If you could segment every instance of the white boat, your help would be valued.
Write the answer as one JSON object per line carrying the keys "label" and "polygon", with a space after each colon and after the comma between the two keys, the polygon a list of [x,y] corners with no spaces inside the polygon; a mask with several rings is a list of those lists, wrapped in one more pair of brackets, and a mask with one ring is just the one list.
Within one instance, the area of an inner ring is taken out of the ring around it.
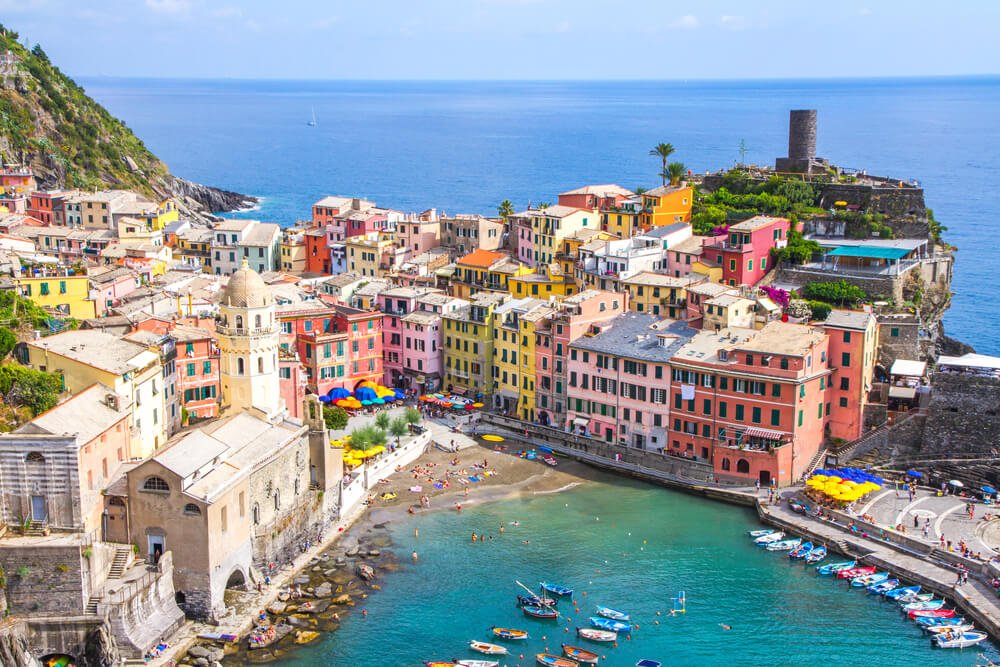
{"label": "white boat", "polygon": [[604,630],[593,628],[586,628],[578,627],[577,632],[578,636],[591,641],[600,642],[613,642],[617,640],[617,632],[608,630]]}
{"label": "white boat", "polygon": [[801,538],[795,538],[793,539],[783,540],[770,543],[765,547],[769,551],[787,551],[795,548],[800,545],[802,541]]}
{"label": "white boat", "polygon": [[764,545],[783,539],[785,534],[781,531],[776,532],[772,532],[761,536],[754,539],[754,542],[759,545]]}
{"label": "white boat", "polygon": [[974,626],[970,623],[962,623],[964,624],[945,626],[929,626],[921,628],[930,634],[935,635],[946,632],[951,631],[958,633],[962,633],[974,629]]}
{"label": "white boat", "polygon": [[977,645],[987,639],[987,633],[978,631],[967,631],[962,633],[939,633],[932,638],[932,642],[936,644],[940,648],[964,648]]}
{"label": "white boat", "polygon": [[506,655],[509,650],[505,647],[500,645],[474,640],[470,640],[470,649],[488,655]]}
{"label": "white boat", "polygon": [[307,125],[311,127],[317,125],[316,117],[314,107],[312,110],[311,120],[307,121]]}
{"label": "white boat", "polygon": [[472,659],[470,660],[459,660],[455,663],[462,667],[498,667],[500,662],[494,661]]}
{"label": "white boat", "polygon": [[774,529],[768,528],[764,528],[766,529],[761,529],[749,531],[749,537],[755,538],[770,534],[774,532]]}

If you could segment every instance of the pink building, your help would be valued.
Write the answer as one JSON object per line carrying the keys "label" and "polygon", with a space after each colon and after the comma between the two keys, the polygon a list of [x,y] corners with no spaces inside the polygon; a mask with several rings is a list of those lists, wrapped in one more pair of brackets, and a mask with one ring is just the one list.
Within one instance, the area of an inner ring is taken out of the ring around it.
{"label": "pink building", "polygon": [[124,297],[133,292],[141,285],[141,281],[136,273],[126,268],[112,268],[108,267],[89,271],[91,297],[95,302],[98,317],[106,314],[109,309],[119,305]]}
{"label": "pink building", "polygon": [[721,266],[723,271],[722,282],[730,286],[747,285],[756,285],[773,266],[770,256],[771,249],[784,247],[787,243],[787,236],[790,226],[788,219],[764,216],[757,216],[728,227],[728,235],[719,237],[704,244],[703,257],[708,265]]}
{"label": "pink building", "polygon": [[439,293],[429,293],[417,298],[414,310],[401,318],[402,334],[402,369],[404,381],[408,380],[409,387],[421,393],[436,391],[441,387],[444,370],[444,355],[442,314],[453,312],[469,302]]}
{"label": "pink building", "polygon": [[295,351],[291,349],[281,348],[279,352],[279,388],[280,396],[284,400],[290,417],[301,420],[304,418],[303,404],[307,387],[307,380],[305,371]]}
{"label": "pink building", "polygon": [[849,442],[861,437],[864,432],[864,414],[868,396],[872,388],[878,345],[878,326],[875,316],[871,313],[859,311],[833,310],[822,326],[829,334],[829,365],[833,372],[828,383],[826,400],[829,407],[828,436]]}
{"label": "pink building", "polygon": [[398,287],[381,292],[377,297],[377,303],[383,315],[383,338],[382,343],[384,356],[383,363],[384,377],[383,382],[388,387],[409,387],[403,373],[404,348],[404,328],[403,317],[417,310],[417,298],[432,293],[442,293],[434,288],[407,287]]}
{"label": "pink building", "polygon": [[535,248],[533,231],[531,225],[531,219],[527,218],[522,220],[512,221],[513,228],[511,233],[516,243],[516,259],[524,263],[529,266],[535,266],[534,253]]}
{"label": "pink building", "polygon": [[388,215],[383,211],[373,209],[368,211],[352,211],[338,218],[343,222],[344,233],[346,238],[357,236],[364,236],[372,233],[385,231],[388,226]]}
{"label": "pink building", "polygon": [[406,252],[405,258],[408,259],[432,249],[440,246],[440,235],[441,227],[439,219],[432,220],[409,220],[398,223],[396,227],[396,240]]}
{"label": "pink building", "polygon": [[672,277],[684,277],[690,274],[695,263],[702,261],[703,245],[706,241],[712,242],[708,237],[694,236],[669,247],[665,255],[666,261],[663,272]]}
{"label": "pink building", "polygon": [[634,197],[634,193],[620,186],[612,184],[591,185],[560,193],[558,197],[558,205],[591,210],[598,209],[602,210],[619,208],[629,197]]}

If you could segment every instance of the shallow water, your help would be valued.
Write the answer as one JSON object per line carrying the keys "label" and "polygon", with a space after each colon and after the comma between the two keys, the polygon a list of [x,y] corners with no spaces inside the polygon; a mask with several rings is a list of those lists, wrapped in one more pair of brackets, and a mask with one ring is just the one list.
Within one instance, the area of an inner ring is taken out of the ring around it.
{"label": "shallow water", "polygon": [[[477,657],[466,648],[470,639],[487,640],[492,625],[529,629],[531,638],[523,643],[510,643],[513,654],[503,665],[531,665],[543,647],[558,653],[560,642],[587,645],[572,634],[600,604],[627,610],[639,627],[631,639],[614,647],[595,645],[609,665],[633,665],[641,658],[654,658],[668,665],[880,665],[974,665],[978,649],[940,651],[890,604],[849,588],[846,583],[818,577],[811,567],[791,563],[784,554],[767,553],[753,546],[745,531],[758,525],[752,512],[643,484],[604,477],[561,493],[502,501],[410,518],[390,526],[400,556],[418,550],[420,560],[382,578],[383,587],[350,614],[339,631],[295,652],[277,665],[349,665],[359,667],[422,665],[423,661]],[[571,617],[557,622],[528,619],[515,607],[516,579],[531,587],[546,579],[575,588],[579,615],[567,599],[560,603],[561,612]],[[666,614],[679,590],[687,593],[687,613],[671,618]],[[493,535],[493,541],[471,544],[471,532]],[[996,658],[992,645],[980,648]]]}

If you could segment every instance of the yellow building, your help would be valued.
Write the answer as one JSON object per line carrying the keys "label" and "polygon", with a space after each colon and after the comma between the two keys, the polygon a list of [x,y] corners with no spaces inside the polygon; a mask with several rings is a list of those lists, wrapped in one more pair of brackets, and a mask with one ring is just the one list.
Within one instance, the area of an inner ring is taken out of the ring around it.
{"label": "yellow building", "polygon": [[578,289],[576,283],[572,277],[572,273],[568,274],[564,273],[558,262],[553,263],[534,272],[510,277],[508,281],[509,292],[516,298],[529,297],[547,299],[554,296],[559,300],[577,293]]}
{"label": "yellow building", "polygon": [[497,292],[480,292],[472,297],[472,303],[456,310],[442,314],[444,333],[443,345],[444,367],[444,387],[470,397],[482,394],[483,402],[491,400],[494,388],[492,376],[494,343],[494,310],[509,299],[508,295]]}
{"label": "yellow building", "polygon": [[641,224],[641,211],[628,208],[620,208],[601,211],[602,228],[607,232],[621,238],[628,238],[634,236],[639,233]]}
{"label": "yellow building", "polygon": [[369,236],[353,236],[344,241],[347,265],[347,271],[368,277],[381,277],[391,272],[395,265],[394,261],[396,246],[391,234],[373,234]]}
{"label": "yellow building", "polygon": [[300,273],[306,270],[306,249],[304,236],[301,234],[286,233],[281,240],[279,248],[279,267],[282,271],[294,273]]}
{"label": "yellow building", "polygon": [[496,309],[495,314],[493,368],[494,390],[494,406],[521,419],[533,421],[535,405],[535,373],[536,329],[557,311],[544,300],[529,298],[510,300]]}
{"label": "yellow building", "polygon": [[509,293],[510,289],[509,282],[511,278],[531,273],[531,269],[527,266],[511,259],[504,253],[478,249],[456,261],[456,268],[450,280],[450,287],[453,296],[469,300],[475,294],[482,291]]}
{"label": "yellow building", "polygon": [[213,229],[190,229],[177,236],[177,246],[174,250],[174,258],[186,264],[193,266],[199,266],[204,273],[212,273],[212,249]]}
{"label": "yellow building", "polygon": [[91,298],[89,277],[85,276],[68,276],[52,275],[45,277],[25,277],[18,279],[22,295],[29,298],[40,307],[52,310],[77,319],[96,318],[96,302]]}
{"label": "yellow building", "polygon": [[652,272],[640,272],[622,281],[622,286],[629,294],[629,304],[631,310],[679,320],[687,319],[686,299],[688,286],[705,280],[702,276],[680,278]]}
{"label": "yellow building", "polygon": [[686,185],[675,186],[667,185],[652,189],[642,194],[642,210],[640,218],[640,226],[644,229],[663,226],[679,222],[690,222],[693,194],[693,188]]}
{"label": "yellow building", "polygon": [[531,253],[531,257],[519,255],[517,259],[529,262],[536,266],[542,266],[553,262],[562,245],[561,241],[579,230],[589,228],[600,229],[600,214],[595,210],[589,210],[559,205],[538,209],[532,209],[516,215],[513,221],[520,227],[531,227],[531,245],[524,248],[524,253]]}
{"label": "yellow building", "polygon": [[556,260],[565,275],[574,275],[577,262],[579,258],[579,250],[581,246],[595,239],[610,240],[615,236],[608,232],[590,228],[579,230],[563,238],[560,243],[560,248],[556,255]]}

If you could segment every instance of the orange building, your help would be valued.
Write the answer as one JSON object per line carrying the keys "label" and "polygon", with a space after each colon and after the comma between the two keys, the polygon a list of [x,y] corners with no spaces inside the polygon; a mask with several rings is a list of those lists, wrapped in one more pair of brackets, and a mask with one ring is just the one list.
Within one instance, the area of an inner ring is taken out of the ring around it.
{"label": "orange building", "polygon": [[827,402],[831,407],[828,436],[850,442],[858,438],[864,433],[864,411],[872,384],[878,344],[878,327],[876,318],[872,313],[857,311],[833,310],[822,325],[830,337],[829,364],[833,371],[827,390]]}
{"label": "orange building", "polygon": [[673,186],[667,184],[642,193],[642,209],[640,215],[640,225],[644,230],[654,227],[659,227],[679,222],[690,222],[693,197],[693,188],[687,185]]}

